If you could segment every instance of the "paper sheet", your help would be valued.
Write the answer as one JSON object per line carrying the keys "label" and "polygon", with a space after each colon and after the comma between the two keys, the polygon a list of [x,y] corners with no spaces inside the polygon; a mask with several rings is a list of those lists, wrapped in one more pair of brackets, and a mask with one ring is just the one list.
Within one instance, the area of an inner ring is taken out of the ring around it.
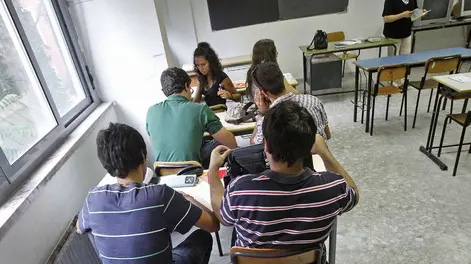
{"label": "paper sheet", "polygon": [[471,78],[463,75],[453,75],[455,76],[450,76],[449,79],[462,83],[466,83],[471,82]]}

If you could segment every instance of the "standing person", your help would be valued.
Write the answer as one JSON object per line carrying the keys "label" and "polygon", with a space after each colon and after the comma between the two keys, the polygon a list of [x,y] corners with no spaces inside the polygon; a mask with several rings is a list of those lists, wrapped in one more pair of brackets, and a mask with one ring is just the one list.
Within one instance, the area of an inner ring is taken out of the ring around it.
{"label": "standing person", "polygon": [[206,103],[209,107],[220,104],[226,105],[226,99],[230,99],[234,101],[240,101],[240,96],[231,80],[223,70],[218,56],[208,43],[204,42],[200,42],[194,53],[194,69],[197,74],[199,84],[198,84],[194,100],[194,101],[199,103],[203,94]]}
{"label": "standing person", "polygon": [[[77,227],[77,233],[91,232],[94,236],[100,258],[104,264],[132,263],[149,264],[153,263],[196,264],[207,264],[211,255],[212,245],[212,238],[209,232],[215,232],[219,230],[219,223],[214,213],[188,195],[182,194],[165,185],[145,184],[143,182],[147,168],[147,154],[145,142],[141,135],[133,128],[127,125],[110,123],[109,127],[99,132],[96,140],[98,157],[103,166],[109,174],[117,178],[117,183],[93,188],[88,192],[83,208],[78,216]],[[185,235],[194,226],[201,228],[195,231],[183,242],[172,249],[170,234],[175,231]]]}
{"label": "standing person", "polygon": [[[414,10],[418,8],[416,0],[385,0],[383,12],[384,27],[383,34],[385,37],[394,39],[398,41],[396,46],[400,55],[407,54],[411,53],[412,44],[412,40],[411,31],[413,23],[411,17],[414,12]],[[394,47],[388,47],[388,56],[394,56]]]}
{"label": "standing person", "polygon": [[[263,62],[273,62],[278,64],[278,52],[275,45],[274,41],[270,39],[261,39],[254,44],[252,54],[252,63],[247,73],[246,81],[247,89],[247,94],[249,97],[249,101],[254,102],[255,94],[257,87],[255,87],[252,78],[252,74],[255,68]],[[285,89],[289,92],[296,94],[299,92],[287,82],[285,77],[284,79]]]}
{"label": "standing person", "polygon": [[[184,70],[174,67],[164,71],[161,76],[161,82],[163,93],[167,96],[166,100],[150,107],[147,113],[146,124],[146,128],[151,141],[156,161],[165,162],[198,161],[206,168],[208,167],[211,152],[217,145],[221,144],[231,148],[237,148],[237,143],[233,134],[223,127],[217,115],[205,104],[198,104],[190,101],[191,97],[190,78]],[[212,135],[213,140],[203,140],[204,132],[207,132]]]}

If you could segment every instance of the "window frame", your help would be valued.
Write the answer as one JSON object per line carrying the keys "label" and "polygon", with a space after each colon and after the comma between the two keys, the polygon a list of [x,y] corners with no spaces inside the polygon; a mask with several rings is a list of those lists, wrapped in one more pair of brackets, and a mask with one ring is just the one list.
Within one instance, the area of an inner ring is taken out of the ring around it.
{"label": "window frame", "polygon": [[9,163],[3,150],[0,145],[0,176],[5,178],[6,182],[0,182],[0,204],[9,197],[12,192],[19,188],[24,181],[56,150],[62,145],[67,136],[91,114],[101,102],[99,98],[94,84],[94,80],[87,63],[80,44],[78,35],[72,21],[69,11],[69,2],[61,0],[43,0],[51,3],[64,38],[65,42],[81,84],[85,93],[85,97],[63,116],[61,117],[50,93],[40,67],[37,61],[30,43],[28,40],[16,9],[13,3],[14,0],[5,0],[4,3],[14,25],[40,84],[57,124],[52,130],[43,137],[26,152],[12,164]]}

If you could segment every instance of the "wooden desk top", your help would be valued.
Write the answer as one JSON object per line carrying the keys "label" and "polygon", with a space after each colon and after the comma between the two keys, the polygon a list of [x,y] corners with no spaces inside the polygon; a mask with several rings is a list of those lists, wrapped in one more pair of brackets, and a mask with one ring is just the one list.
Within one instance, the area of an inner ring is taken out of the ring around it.
{"label": "wooden desk top", "polygon": [[449,75],[436,76],[432,79],[454,90],[459,93],[471,93],[471,82],[467,82],[463,83],[450,79],[450,77],[455,76],[464,76],[470,78],[471,78],[471,73],[463,73],[459,74]]}
{"label": "wooden desk top", "polygon": [[301,46],[299,47],[303,52],[306,55],[314,55],[330,53],[334,53],[354,50],[374,48],[378,47],[387,46],[391,46],[397,43],[397,40],[395,40],[386,38],[382,40],[375,42],[367,42],[367,41],[356,44],[350,45],[346,45],[341,47],[337,47],[334,45],[345,41],[329,42],[328,44],[328,48],[326,49],[321,49],[307,50],[307,46]]}
{"label": "wooden desk top", "polygon": [[[219,118],[224,128],[225,128],[229,131],[235,134],[239,134],[241,132],[247,132],[247,134],[251,133],[254,129],[256,125],[256,122],[247,122],[236,125],[225,122],[226,112],[222,112],[220,113],[216,113],[216,114]],[[204,134],[205,137],[209,136],[211,136],[207,133]]]}
{"label": "wooden desk top", "polygon": [[[223,68],[242,65],[251,64],[252,60],[252,59],[251,55],[245,55],[243,56],[239,56],[226,58],[220,59],[221,64]],[[189,75],[193,75],[197,73],[194,72],[194,65],[189,63],[190,64],[186,64],[182,65],[182,69],[188,73]]]}
{"label": "wooden desk top", "polygon": [[[198,183],[193,187],[175,188],[175,190],[186,193],[186,194],[190,195],[196,199],[199,202],[208,208],[212,210],[210,198],[210,192],[209,185],[205,180],[200,179]],[[312,157],[315,170],[320,172],[322,171],[326,171],[324,163],[319,155],[313,155]],[[96,186],[103,186],[107,184],[116,184],[116,178],[108,174],[100,181],[100,183]],[[154,174],[153,170],[147,167],[147,171],[144,183],[149,183]]]}

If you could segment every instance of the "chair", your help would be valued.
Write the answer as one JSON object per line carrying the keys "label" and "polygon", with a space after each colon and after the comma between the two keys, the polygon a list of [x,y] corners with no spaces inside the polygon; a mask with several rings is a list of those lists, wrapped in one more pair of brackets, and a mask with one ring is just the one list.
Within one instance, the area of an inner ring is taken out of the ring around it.
{"label": "chair", "polygon": [[[324,246],[319,245],[305,249],[293,250],[264,249],[237,247],[232,247],[230,252],[231,262],[233,264],[312,264],[325,264],[323,256],[326,252]],[[328,264],[335,264],[336,241],[337,231],[337,219],[335,219],[329,236],[329,253]]]}
{"label": "chair", "polygon": [[[192,165],[201,166],[200,162],[194,161],[186,161],[182,162],[155,162],[154,165],[154,170],[156,174],[160,174],[159,176],[175,175],[176,174],[181,170],[183,166],[188,165]],[[218,247],[219,254],[222,258],[223,254],[220,238],[218,232],[215,232],[216,240]],[[174,165],[174,167],[173,168],[170,166]]]}
{"label": "chair", "polygon": [[[463,127],[460,140],[458,147],[458,152],[457,154],[453,172],[453,176],[456,176],[457,169],[459,161],[463,143],[467,127],[470,126],[471,122],[471,111],[466,112],[468,113],[455,114],[451,114],[453,113],[448,114],[445,120],[441,138],[438,153],[438,157],[440,157],[444,139],[445,135],[445,133],[448,121],[451,120]],[[468,152],[469,153],[471,153],[471,145]]]}
{"label": "chair", "polygon": [[[339,55],[335,55],[338,57],[343,61],[343,65],[342,76],[343,78],[344,74],[346,65],[346,60],[350,60],[353,59],[357,60],[357,59],[360,55],[360,51],[359,49],[358,54],[352,53],[343,52],[343,54]],[[343,31],[338,31],[340,32],[336,32],[328,33],[327,36],[328,42],[333,42],[344,41],[345,39],[345,35]]]}
{"label": "chair", "polygon": [[[405,111],[404,118],[404,131],[407,131],[407,94],[408,78],[410,71],[409,67],[407,65],[399,64],[398,65],[384,66],[378,69],[377,80],[375,84],[374,88],[371,92],[373,99],[372,109],[371,124],[370,135],[373,135],[373,130],[375,110],[375,104],[377,96],[387,96],[387,102],[385,120],[388,120],[389,104],[391,95],[403,93],[400,113],[402,114],[402,108],[404,107]],[[404,83],[403,87],[394,85],[394,81],[403,80],[404,78]],[[365,105],[364,99],[363,101],[363,110]],[[364,110],[362,113],[362,123],[363,121],[363,114]]]}
{"label": "chair", "polygon": [[[433,95],[433,90],[438,87],[438,83],[431,79],[427,79],[427,76],[429,73],[434,74],[442,73],[453,74],[458,68],[460,64],[461,60],[461,55],[454,55],[450,56],[438,57],[430,58],[425,65],[425,71],[424,75],[420,81],[416,81],[410,82],[411,86],[418,90],[418,94],[416,104],[412,128],[415,128],[416,121],[421,92],[424,89],[431,89],[430,97],[427,112],[430,112],[430,108]],[[453,109],[453,101],[451,104],[451,109]],[[444,107],[446,106],[444,103]]]}
{"label": "chair", "polygon": [[209,107],[213,112],[218,113],[224,112],[227,111],[227,106],[224,104],[216,104],[218,105],[214,105]]}

